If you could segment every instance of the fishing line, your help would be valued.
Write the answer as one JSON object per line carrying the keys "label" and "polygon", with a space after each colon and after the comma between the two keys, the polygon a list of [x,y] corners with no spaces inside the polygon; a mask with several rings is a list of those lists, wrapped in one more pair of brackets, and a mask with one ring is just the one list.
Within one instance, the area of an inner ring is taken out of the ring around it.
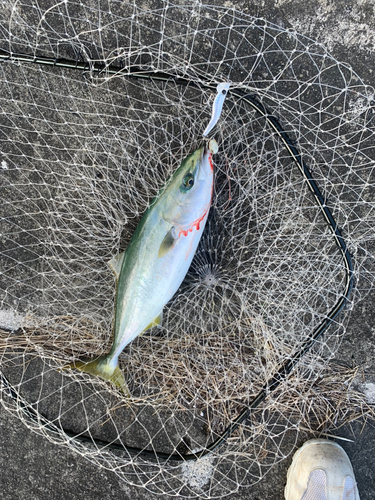
{"label": "fishing line", "polygon": [[[129,454],[169,461],[183,462],[198,459],[219,448],[230,436],[250,415],[251,411],[258,407],[267,397],[274,390],[285,380],[299,361],[323,334],[346,305],[353,287],[354,276],[351,258],[345,241],[330,209],[315,180],[309,168],[291,139],[285,131],[277,118],[268,111],[254,94],[248,94],[238,89],[230,89],[227,94],[249,105],[263,117],[284,146],[295,163],[308,186],[334,238],[335,244],[339,248],[345,269],[345,286],[342,294],[323,320],[305,340],[300,349],[274,373],[254,399],[240,413],[216,440],[196,453],[175,453],[171,454],[109,443],[90,437],[79,435],[66,429],[62,429],[66,436],[79,442],[93,444],[99,449],[109,449],[125,451]],[[179,75],[174,75],[157,71],[146,71],[137,66],[131,67],[82,62],[61,58],[52,58],[12,53],[0,49],[0,61],[10,61],[80,70],[95,75],[115,75],[133,78],[167,82],[174,81],[177,85],[216,90],[216,84],[200,81],[194,81]],[[17,392],[1,372],[0,380],[8,396],[19,404],[21,411],[32,421],[36,422],[53,433],[59,434],[59,428],[53,425]]]}

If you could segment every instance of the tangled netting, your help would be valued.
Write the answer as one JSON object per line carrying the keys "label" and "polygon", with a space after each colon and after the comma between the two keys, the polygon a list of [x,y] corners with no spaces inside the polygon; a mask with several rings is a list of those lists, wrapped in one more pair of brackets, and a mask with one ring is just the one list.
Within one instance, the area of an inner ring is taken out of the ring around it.
{"label": "tangled netting", "polygon": [[[130,2],[59,2],[47,9],[35,2],[10,2],[3,9],[0,31],[0,81],[1,268],[0,353],[4,407],[17,414],[30,427],[56,443],[67,445],[97,464],[113,470],[125,482],[145,486],[152,492],[189,497],[218,498],[259,480],[275,464],[291,452],[301,429],[328,429],[339,420],[356,416],[356,394],[345,392],[353,373],[327,364],[335,355],[351,308],[370,289],[373,278],[374,176],[373,89],[363,85],[357,75],[311,40],[267,22],[227,9],[195,3],[185,6],[159,1],[143,7]],[[132,395],[129,399],[103,380],[77,371],[60,369],[78,358],[104,354],[111,348],[116,279],[106,263],[126,247],[146,208],[183,159],[203,143],[202,133],[210,119],[216,85],[226,80],[232,82],[219,123],[210,135],[220,144],[215,160],[215,184],[212,209],[194,261],[180,289],[165,308],[162,328],[149,330],[126,347],[119,362]],[[270,384],[276,372],[304,348],[307,341],[348,290],[348,266],[323,209],[329,207],[352,258],[356,289],[330,327],[303,355],[289,375],[281,376],[278,385]],[[320,203],[290,150],[295,148],[323,195]],[[234,429],[233,424],[262,391],[266,397]],[[179,462],[176,458],[202,453],[218,438],[221,444],[199,459]],[[258,109],[241,97],[247,95],[259,103]]]}

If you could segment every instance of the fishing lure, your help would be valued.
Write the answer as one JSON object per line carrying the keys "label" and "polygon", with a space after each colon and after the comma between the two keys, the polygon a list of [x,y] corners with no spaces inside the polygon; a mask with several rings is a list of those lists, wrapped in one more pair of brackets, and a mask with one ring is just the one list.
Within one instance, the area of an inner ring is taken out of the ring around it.
{"label": "fishing lure", "polygon": [[213,103],[211,119],[204,132],[203,133],[203,137],[206,137],[218,121],[221,115],[222,110],[224,101],[228,92],[230,86],[230,82],[224,82],[217,85],[217,94]]}

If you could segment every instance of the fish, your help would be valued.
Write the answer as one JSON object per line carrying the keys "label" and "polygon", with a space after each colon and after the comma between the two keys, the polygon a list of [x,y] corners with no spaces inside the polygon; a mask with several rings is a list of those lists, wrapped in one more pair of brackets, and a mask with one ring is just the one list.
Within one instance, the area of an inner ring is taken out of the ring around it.
{"label": "fish", "polygon": [[214,100],[212,108],[212,113],[210,121],[203,133],[203,137],[206,137],[209,133],[214,127],[220,118],[224,102],[228,92],[230,86],[230,82],[223,82],[217,85],[217,94]]}
{"label": "fish", "polygon": [[184,159],[179,167],[152,201],[138,225],[126,250],[111,260],[109,264],[115,274],[117,286],[112,346],[108,354],[92,360],[78,360],[67,366],[102,378],[120,389],[127,396],[131,396],[118,362],[120,355],[126,346],[138,336],[153,326],[161,327],[163,309],[176,293],[187,273],[203,233],[211,205],[213,192],[214,172],[212,154],[217,152],[218,148],[216,141],[212,139],[207,147],[202,146]]}

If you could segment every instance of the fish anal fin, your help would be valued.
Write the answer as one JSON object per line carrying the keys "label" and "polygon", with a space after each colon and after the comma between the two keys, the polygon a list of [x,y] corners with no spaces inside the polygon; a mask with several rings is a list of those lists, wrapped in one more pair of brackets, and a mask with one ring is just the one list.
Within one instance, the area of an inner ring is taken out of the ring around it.
{"label": "fish anal fin", "polygon": [[163,313],[163,309],[152,321],[145,329],[141,334],[142,336],[144,332],[153,327],[157,326],[158,328],[162,328],[162,323]]}
{"label": "fish anal fin", "polygon": [[159,258],[163,257],[173,248],[175,244],[178,239],[178,237],[174,226],[172,226],[172,227],[165,236],[161,244],[158,252],[158,256]]}
{"label": "fish anal fin", "polygon": [[114,257],[108,262],[108,266],[111,268],[115,275],[118,281],[121,270],[125,254],[125,250],[124,252],[120,253]]}

